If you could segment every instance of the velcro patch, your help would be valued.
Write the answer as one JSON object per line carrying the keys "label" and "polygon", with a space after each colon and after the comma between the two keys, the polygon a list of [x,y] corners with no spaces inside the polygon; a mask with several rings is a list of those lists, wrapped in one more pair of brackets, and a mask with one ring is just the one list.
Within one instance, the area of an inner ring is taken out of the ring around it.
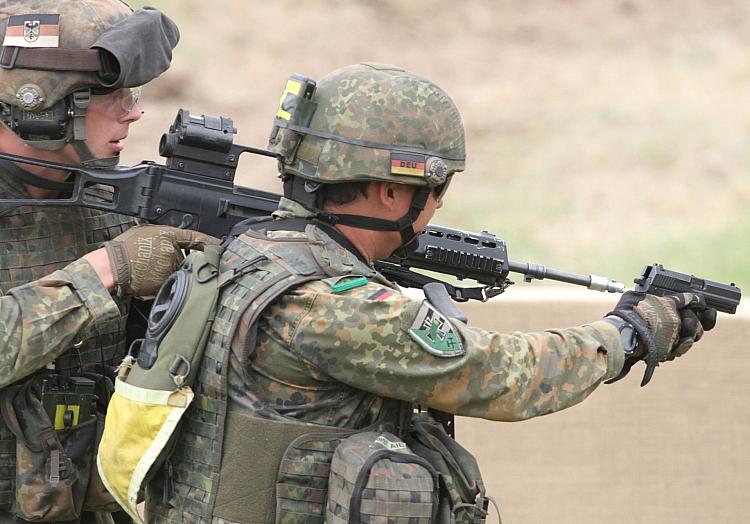
{"label": "velcro patch", "polygon": [[432,306],[429,302],[424,300],[409,331],[409,336],[424,349],[433,355],[444,358],[462,356],[465,352],[459,335],[455,330],[449,320]]}
{"label": "velcro patch", "polygon": [[59,14],[26,14],[22,15],[14,15],[9,17],[4,40],[3,46],[13,47],[42,48],[54,48],[59,47]]}

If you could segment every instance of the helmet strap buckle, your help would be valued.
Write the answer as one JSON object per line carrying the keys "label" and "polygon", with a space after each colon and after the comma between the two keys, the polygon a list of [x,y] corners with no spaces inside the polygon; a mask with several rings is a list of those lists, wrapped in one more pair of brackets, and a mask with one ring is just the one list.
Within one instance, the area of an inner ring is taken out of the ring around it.
{"label": "helmet strap buckle", "polygon": [[90,104],[91,100],[91,93],[90,89],[86,89],[73,92],[72,95],[72,108],[71,106],[73,121],[73,140],[86,140],[85,119],[86,111]]}

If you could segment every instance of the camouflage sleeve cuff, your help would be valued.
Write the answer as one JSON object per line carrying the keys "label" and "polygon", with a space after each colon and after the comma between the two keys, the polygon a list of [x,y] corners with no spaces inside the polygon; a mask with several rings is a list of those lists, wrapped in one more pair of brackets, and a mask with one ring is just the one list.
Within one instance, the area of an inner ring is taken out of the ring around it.
{"label": "camouflage sleeve cuff", "polygon": [[617,328],[609,322],[603,320],[599,320],[588,325],[597,332],[597,336],[602,344],[602,348],[606,354],[607,360],[607,373],[604,380],[608,380],[619,375],[623,367],[625,359],[625,353],[621,337]]}
{"label": "camouflage sleeve cuff", "polygon": [[[99,278],[91,265],[84,259],[79,259],[66,266],[61,272],[68,276],[70,282],[76,293],[96,321],[106,320],[120,316],[119,308],[108,291]],[[55,278],[54,273],[46,278]]]}

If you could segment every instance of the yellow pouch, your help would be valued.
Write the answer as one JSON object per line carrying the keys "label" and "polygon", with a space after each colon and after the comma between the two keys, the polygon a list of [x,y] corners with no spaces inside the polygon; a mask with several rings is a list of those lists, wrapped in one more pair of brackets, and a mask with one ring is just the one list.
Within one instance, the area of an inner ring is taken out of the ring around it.
{"label": "yellow pouch", "polygon": [[162,466],[172,452],[171,439],[176,433],[179,422],[195,397],[191,387],[197,373],[214,317],[219,289],[218,265],[221,250],[216,246],[206,246],[205,252],[192,252],[184,261],[180,270],[176,272],[164,283],[153,304],[145,337],[132,343],[129,353],[120,366],[114,393],[110,400],[97,458],[97,466],[103,485],[136,523],[143,524],[143,519],[137,508],[145,485]]}
{"label": "yellow pouch", "polygon": [[127,513],[139,524],[144,520],[137,509],[140,494],[147,476],[166,448],[182,416],[195,396],[189,387],[184,387],[172,392],[145,389],[130,385],[118,378],[115,385],[115,392],[110,401],[107,414],[107,421],[97,457],[97,465],[102,481],[107,489]]}

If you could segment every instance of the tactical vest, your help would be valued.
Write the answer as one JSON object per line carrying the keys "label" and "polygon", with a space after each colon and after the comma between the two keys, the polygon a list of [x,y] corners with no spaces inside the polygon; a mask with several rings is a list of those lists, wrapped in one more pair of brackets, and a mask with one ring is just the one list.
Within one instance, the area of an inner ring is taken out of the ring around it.
{"label": "tactical vest", "polygon": [[[253,412],[228,410],[227,383],[230,353],[245,370],[254,353],[253,327],[269,305],[293,288],[312,280],[337,279],[346,275],[359,275],[390,285],[371,268],[326,238],[316,227],[309,225],[305,231],[306,238],[274,240],[249,231],[230,244],[222,257],[220,273],[235,277],[222,292],[213,325],[194,387],[195,399],[185,415],[173,455],[148,487],[146,498],[147,522],[273,522],[279,520],[310,523],[323,522],[329,465],[335,448],[341,439],[357,431],[304,423],[278,415],[259,401]],[[394,401],[382,410],[393,428],[411,407],[407,404]],[[242,348],[230,347],[243,314],[251,327]]]}
{"label": "tactical vest", "polygon": [[[48,275],[100,246],[104,242],[122,233],[134,224],[133,219],[126,216],[79,207],[56,206],[52,207],[22,206],[0,215],[0,294],[5,294],[10,289]],[[118,303],[123,314],[121,318],[96,324],[96,332],[89,338],[76,341],[73,347],[55,360],[55,369],[62,373],[74,374],[84,366],[99,363],[114,365],[120,362],[126,352],[125,325],[127,318],[127,302]],[[15,438],[0,418],[0,510],[9,510],[15,497]],[[18,186],[0,175],[0,198],[28,198],[27,194],[22,193]]]}

